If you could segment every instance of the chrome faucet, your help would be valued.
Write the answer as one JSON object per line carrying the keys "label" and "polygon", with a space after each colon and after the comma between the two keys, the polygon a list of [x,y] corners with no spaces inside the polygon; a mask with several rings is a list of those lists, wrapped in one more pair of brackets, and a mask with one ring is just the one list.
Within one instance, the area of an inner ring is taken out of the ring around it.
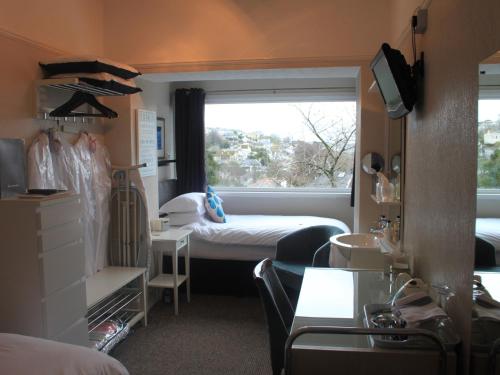
{"label": "chrome faucet", "polygon": [[369,228],[369,232],[373,234],[381,234],[381,236],[384,232],[384,229],[387,227],[389,222],[385,216],[386,215],[380,215],[380,216],[377,222],[374,223],[374,226],[373,226]]}

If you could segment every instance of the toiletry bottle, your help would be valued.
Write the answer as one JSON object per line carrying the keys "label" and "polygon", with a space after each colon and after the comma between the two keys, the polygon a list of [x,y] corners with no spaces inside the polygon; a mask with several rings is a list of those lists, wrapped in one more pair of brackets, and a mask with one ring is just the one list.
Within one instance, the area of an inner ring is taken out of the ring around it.
{"label": "toiletry bottle", "polygon": [[382,173],[381,172],[377,172],[378,181],[376,185],[376,196],[377,200],[384,202],[391,201],[395,200],[394,199],[394,184],[390,183],[386,176]]}
{"label": "toiletry bottle", "polygon": [[392,226],[392,241],[395,243],[399,242],[400,238],[400,227],[401,223],[400,220],[400,216],[397,216]]}
{"label": "toiletry bottle", "polygon": [[396,201],[400,201],[400,175],[398,174],[394,179],[394,198]]}
{"label": "toiletry bottle", "polygon": [[390,240],[391,238],[391,226],[392,228],[391,221],[389,220],[386,221],[386,225],[383,229],[383,235],[385,239]]}
{"label": "toiletry bottle", "polygon": [[382,234],[387,225],[387,221],[388,221],[385,215],[381,214],[379,217],[378,225],[378,229]]}

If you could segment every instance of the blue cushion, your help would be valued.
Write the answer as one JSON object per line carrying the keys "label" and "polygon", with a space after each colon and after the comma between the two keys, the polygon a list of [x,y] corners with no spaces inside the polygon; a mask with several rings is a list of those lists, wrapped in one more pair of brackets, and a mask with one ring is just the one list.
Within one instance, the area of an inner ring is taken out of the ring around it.
{"label": "blue cushion", "polygon": [[218,196],[214,189],[210,186],[208,186],[205,201],[205,207],[209,216],[214,222],[221,223],[226,223],[226,218],[222,206],[222,200]]}

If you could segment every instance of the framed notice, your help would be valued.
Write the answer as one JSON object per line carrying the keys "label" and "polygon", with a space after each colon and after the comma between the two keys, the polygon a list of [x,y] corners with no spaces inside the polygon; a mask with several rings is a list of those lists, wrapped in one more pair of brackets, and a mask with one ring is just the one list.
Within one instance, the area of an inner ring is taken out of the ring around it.
{"label": "framed notice", "polygon": [[145,163],[147,166],[139,169],[141,176],[153,176],[157,174],[157,121],[156,112],[139,109],[136,110],[137,116],[137,158],[139,164]]}
{"label": "framed notice", "polygon": [[165,131],[166,127],[165,126],[165,119],[163,118],[157,118],[157,156],[159,160],[164,159],[166,158]]}

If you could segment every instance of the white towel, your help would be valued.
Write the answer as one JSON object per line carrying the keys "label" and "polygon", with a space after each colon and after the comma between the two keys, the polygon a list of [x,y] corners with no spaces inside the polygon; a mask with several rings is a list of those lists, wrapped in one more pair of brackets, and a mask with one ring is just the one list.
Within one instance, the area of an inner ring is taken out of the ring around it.
{"label": "white towel", "polygon": [[431,300],[429,295],[424,292],[418,292],[397,300],[395,304],[392,308],[393,313],[406,321],[408,327],[413,327],[418,326],[418,324],[424,321],[440,317],[446,317],[447,315],[435,302]]}

